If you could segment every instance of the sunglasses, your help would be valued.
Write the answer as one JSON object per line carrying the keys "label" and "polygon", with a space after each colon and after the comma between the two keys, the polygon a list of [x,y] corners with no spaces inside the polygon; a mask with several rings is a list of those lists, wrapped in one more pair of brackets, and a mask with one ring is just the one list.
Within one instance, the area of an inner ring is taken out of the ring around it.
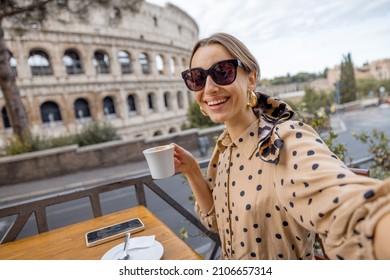
{"label": "sunglasses", "polygon": [[234,82],[236,78],[237,74],[237,67],[239,66],[244,67],[240,60],[236,59],[230,59],[218,62],[212,65],[209,69],[205,70],[199,67],[193,68],[186,70],[181,73],[183,79],[188,89],[192,91],[198,91],[204,88],[206,81],[208,75],[210,75],[214,82],[220,85],[228,85]]}

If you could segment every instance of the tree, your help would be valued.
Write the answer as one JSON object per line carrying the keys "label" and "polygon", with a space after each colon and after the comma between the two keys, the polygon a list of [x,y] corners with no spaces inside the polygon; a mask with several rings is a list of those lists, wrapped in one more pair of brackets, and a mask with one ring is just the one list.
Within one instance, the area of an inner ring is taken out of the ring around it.
{"label": "tree", "polygon": [[317,112],[321,107],[324,108],[329,104],[331,103],[331,99],[329,95],[326,93],[322,91],[317,92],[313,89],[309,87],[305,87],[305,94],[302,100],[306,105],[307,112],[311,114],[313,114]]}
{"label": "tree", "polygon": [[358,79],[357,82],[357,91],[359,96],[364,97],[368,95],[370,91],[374,91],[376,96],[381,98],[385,97],[380,93],[380,89],[382,86],[385,90],[385,92],[389,90],[390,88],[390,81],[389,79],[385,80],[377,80],[373,78],[367,78],[363,79]]}
{"label": "tree", "polygon": [[356,93],[357,89],[354,71],[354,67],[352,62],[351,55],[349,52],[347,56],[343,56],[343,60],[341,64],[340,86],[340,92],[341,98],[340,100],[342,104],[348,102],[350,102],[356,100]]}
{"label": "tree", "polygon": [[188,112],[188,116],[189,124],[185,129],[192,128],[205,128],[219,125],[219,124],[212,122],[210,118],[201,114],[200,108],[197,102],[192,102],[190,105]]}
{"label": "tree", "polygon": [[[48,18],[55,19],[60,12],[68,12],[74,15],[80,20],[85,21],[88,19],[88,11],[92,8],[104,8],[104,11],[109,15],[110,23],[114,24],[116,20],[120,20],[120,10],[129,10],[133,12],[137,12],[143,0],[74,0],[70,1],[64,0],[33,0],[29,1],[17,0],[2,0],[0,3],[0,87],[6,103],[6,110],[15,136],[24,144],[30,137],[27,114],[21,99],[19,90],[16,84],[15,74],[12,70],[10,63],[10,55],[5,45],[3,23],[6,18],[14,28],[22,32],[26,32],[34,26],[39,28],[43,26]],[[115,17],[110,16],[114,13]]]}

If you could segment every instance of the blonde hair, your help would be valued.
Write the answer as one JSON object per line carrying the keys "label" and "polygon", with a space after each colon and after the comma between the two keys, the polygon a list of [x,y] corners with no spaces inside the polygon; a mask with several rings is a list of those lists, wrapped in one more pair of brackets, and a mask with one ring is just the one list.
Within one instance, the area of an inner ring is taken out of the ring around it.
{"label": "blonde hair", "polygon": [[209,37],[199,40],[195,45],[192,52],[190,62],[190,66],[191,68],[191,63],[194,55],[197,50],[202,47],[214,44],[219,44],[223,46],[233,57],[239,59],[243,64],[243,68],[246,72],[250,73],[255,71],[257,79],[260,79],[260,68],[258,63],[256,59],[246,46],[238,39],[231,35],[226,33],[215,33]]}

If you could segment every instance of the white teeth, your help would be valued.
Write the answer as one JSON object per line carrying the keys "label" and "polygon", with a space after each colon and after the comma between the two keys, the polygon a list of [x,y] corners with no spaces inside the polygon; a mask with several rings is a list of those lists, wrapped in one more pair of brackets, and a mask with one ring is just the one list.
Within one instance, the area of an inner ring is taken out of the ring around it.
{"label": "white teeth", "polygon": [[206,103],[210,106],[215,105],[223,103],[227,101],[227,98],[223,98],[223,99],[216,100],[208,102]]}

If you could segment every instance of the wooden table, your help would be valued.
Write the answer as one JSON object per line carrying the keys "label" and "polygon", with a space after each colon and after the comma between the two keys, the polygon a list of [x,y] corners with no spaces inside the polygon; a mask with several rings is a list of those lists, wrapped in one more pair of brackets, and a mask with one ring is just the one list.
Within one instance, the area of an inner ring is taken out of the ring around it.
{"label": "wooden table", "polygon": [[132,234],[132,237],[141,236],[155,235],[157,240],[164,246],[164,253],[162,259],[169,260],[199,260],[204,258],[200,255],[182,240],[166,225],[154,215],[149,210],[143,206],[139,206],[129,209],[60,228],[36,235],[22,239],[0,245],[0,260],[12,259],[25,260],[94,260],[99,259],[111,248],[124,241],[124,238],[117,239],[103,244],[88,248],[85,243],[85,232],[120,222],[129,219],[139,217],[145,225],[145,230],[137,233]]}

